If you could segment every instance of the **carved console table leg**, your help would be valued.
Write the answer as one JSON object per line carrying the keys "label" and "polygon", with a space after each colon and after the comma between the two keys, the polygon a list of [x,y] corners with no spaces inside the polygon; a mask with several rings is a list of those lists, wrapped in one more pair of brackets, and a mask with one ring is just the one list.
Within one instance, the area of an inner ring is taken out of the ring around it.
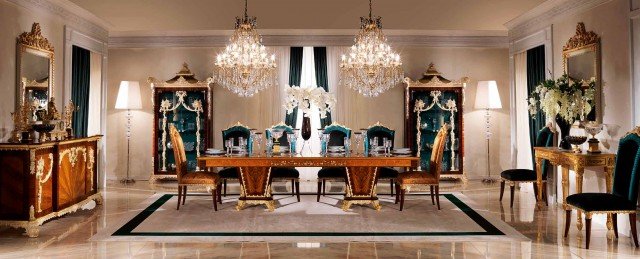
{"label": "carved console table leg", "polygon": [[[605,169],[606,193],[611,193],[612,191],[612,184],[613,178],[614,166],[606,166]],[[607,214],[607,221],[606,225],[608,230],[613,230],[612,214],[608,213],[610,214]]]}
{"label": "carved console table leg", "polygon": [[541,158],[536,157],[535,160],[536,165],[537,185],[538,192],[537,193],[537,204],[538,206],[542,206],[544,202],[543,197],[543,188],[542,169],[542,165],[543,159]]}
{"label": "carved console table leg", "polygon": [[346,192],[342,207],[343,211],[349,211],[351,204],[372,204],[373,208],[379,211],[381,208],[376,193],[377,171],[378,167],[347,167],[347,179]]}
{"label": "carved console table leg", "polygon": [[262,204],[266,206],[269,211],[275,211],[275,203],[272,197],[270,183],[270,177],[271,167],[239,167],[240,172],[241,194],[236,207],[236,210],[241,210],[248,205],[257,205]]}
{"label": "carved console table leg", "polygon": [[[575,189],[576,187],[576,193],[582,193],[583,185],[583,180],[584,168],[576,166],[575,168],[576,178],[576,184]],[[583,226],[582,219],[582,213],[579,211],[577,211],[577,226],[578,230],[582,230]]]}
{"label": "carved console table leg", "polygon": [[567,211],[568,207],[566,203],[567,196],[569,195],[569,168],[566,166],[562,166],[562,178],[561,182],[562,186],[562,197],[563,197],[562,201],[563,209]]}

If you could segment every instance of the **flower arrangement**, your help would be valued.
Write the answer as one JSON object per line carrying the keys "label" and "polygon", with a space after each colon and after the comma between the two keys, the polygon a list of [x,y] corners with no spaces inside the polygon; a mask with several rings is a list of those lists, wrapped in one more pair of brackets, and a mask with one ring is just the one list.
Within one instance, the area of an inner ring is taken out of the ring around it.
{"label": "flower arrangement", "polygon": [[573,123],[576,118],[585,119],[586,115],[590,113],[593,108],[593,104],[595,93],[595,78],[591,78],[588,82],[573,82],[566,74],[555,80],[546,80],[536,87],[529,97],[529,111],[532,117],[540,110],[549,118],[554,118],[558,116],[569,123]]}
{"label": "flower arrangement", "polygon": [[311,106],[314,105],[320,110],[320,118],[322,119],[326,118],[326,114],[332,110],[335,106],[336,101],[334,97],[328,93],[321,87],[310,87],[304,88],[297,86],[290,86],[286,85],[285,90],[286,98],[284,106],[286,109],[288,114],[292,113],[296,107],[302,111],[305,117],[308,117],[311,110]]}

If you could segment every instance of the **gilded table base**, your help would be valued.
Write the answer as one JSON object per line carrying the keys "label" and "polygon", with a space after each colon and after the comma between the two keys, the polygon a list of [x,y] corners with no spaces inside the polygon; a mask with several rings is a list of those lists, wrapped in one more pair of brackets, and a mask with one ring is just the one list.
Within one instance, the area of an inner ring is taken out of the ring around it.
{"label": "gilded table base", "polygon": [[346,212],[350,209],[351,205],[367,205],[371,204],[374,209],[378,211],[380,211],[382,207],[379,202],[378,200],[346,200],[346,199],[342,201],[342,207],[341,205],[342,210]]}
{"label": "gilded table base", "polygon": [[381,208],[376,193],[376,188],[378,167],[347,167],[347,180],[345,197],[342,204],[342,209],[347,212],[353,204],[365,205],[372,204],[374,209],[379,211]]}
{"label": "gilded table base", "polygon": [[238,203],[235,208],[238,212],[248,206],[257,205],[265,205],[269,212],[273,212],[275,209],[275,201],[273,200],[239,200]]}
{"label": "gilded table base", "polygon": [[249,205],[259,205],[264,204],[270,212],[275,211],[275,203],[273,200],[271,191],[270,180],[271,167],[239,167],[240,173],[241,193],[235,209],[239,211]]}

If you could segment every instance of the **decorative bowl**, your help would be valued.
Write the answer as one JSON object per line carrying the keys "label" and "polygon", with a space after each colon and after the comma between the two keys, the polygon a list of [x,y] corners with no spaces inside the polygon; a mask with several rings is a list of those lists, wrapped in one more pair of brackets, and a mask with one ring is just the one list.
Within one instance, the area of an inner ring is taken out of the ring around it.
{"label": "decorative bowl", "polygon": [[36,124],[32,125],[32,129],[39,133],[39,140],[40,142],[44,142],[47,140],[46,133],[48,133],[54,130],[56,125],[47,123],[43,123],[41,124]]}
{"label": "decorative bowl", "polygon": [[573,151],[577,153],[581,153],[580,145],[584,143],[587,139],[587,137],[585,136],[568,136],[564,138],[569,144],[573,145]]}

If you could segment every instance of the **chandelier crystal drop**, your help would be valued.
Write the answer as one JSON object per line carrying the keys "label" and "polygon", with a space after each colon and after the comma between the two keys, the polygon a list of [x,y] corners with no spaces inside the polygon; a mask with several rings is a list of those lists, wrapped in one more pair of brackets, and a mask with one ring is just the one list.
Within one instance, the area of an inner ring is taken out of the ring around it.
{"label": "chandelier crystal drop", "polygon": [[217,83],[223,86],[241,97],[250,97],[262,90],[270,87],[276,84],[276,77],[277,79],[275,56],[267,51],[256,29],[256,17],[251,17],[247,15],[247,1],[245,0],[245,7],[244,18],[236,17],[235,31],[231,37],[229,45],[226,46],[225,50],[217,55],[215,63],[215,69],[214,73]]}
{"label": "chandelier crystal drop", "polygon": [[387,40],[382,31],[381,17],[377,16],[372,16],[372,2],[369,0],[369,17],[360,17],[361,21],[360,31],[355,38],[355,45],[352,46],[348,54],[341,57],[340,70],[340,81],[341,85],[346,85],[367,97],[375,97],[389,89],[393,88],[397,84],[402,82],[404,75],[399,55],[393,52],[391,48],[387,43]]}

